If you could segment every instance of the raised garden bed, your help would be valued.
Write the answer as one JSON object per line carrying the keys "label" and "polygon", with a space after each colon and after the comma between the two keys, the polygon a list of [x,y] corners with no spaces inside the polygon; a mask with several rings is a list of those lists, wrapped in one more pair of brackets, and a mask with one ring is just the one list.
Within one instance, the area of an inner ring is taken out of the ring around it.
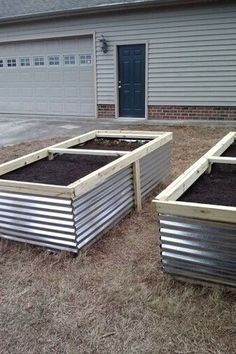
{"label": "raised garden bed", "polygon": [[178,278],[218,283],[236,287],[236,146],[235,142],[236,132],[231,132],[226,136],[208,152],[160,194],[154,200],[159,217],[160,223],[161,247],[162,269]]}
{"label": "raised garden bed", "polygon": [[134,208],[141,210],[142,200],[169,172],[170,158],[170,144],[173,134],[161,132],[93,131],[3,164],[0,167],[0,236],[7,239],[29,243],[53,249],[67,250],[75,253],[95,240],[99,236],[110,228]]}

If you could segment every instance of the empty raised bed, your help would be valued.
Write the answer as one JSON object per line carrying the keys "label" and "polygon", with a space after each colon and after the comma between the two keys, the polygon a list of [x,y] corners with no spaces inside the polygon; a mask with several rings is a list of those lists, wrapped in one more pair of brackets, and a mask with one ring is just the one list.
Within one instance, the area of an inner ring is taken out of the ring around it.
{"label": "empty raised bed", "polygon": [[159,217],[160,223],[161,247],[161,255],[163,270],[179,278],[218,283],[236,287],[236,153],[235,144],[236,132],[231,132],[226,136],[207,153],[160,194],[154,200]]}
{"label": "empty raised bed", "polygon": [[0,236],[7,239],[29,243],[53,249],[65,250],[75,252],[92,242],[99,236],[110,228],[134,208],[141,209],[142,199],[168,174],[170,163],[170,143],[172,139],[172,133],[157,132],[97,131],[93,131],[0,165]]}

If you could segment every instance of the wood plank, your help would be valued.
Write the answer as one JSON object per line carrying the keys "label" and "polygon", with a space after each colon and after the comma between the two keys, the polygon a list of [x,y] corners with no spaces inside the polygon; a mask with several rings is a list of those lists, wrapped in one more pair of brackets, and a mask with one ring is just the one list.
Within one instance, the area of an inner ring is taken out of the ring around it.
{"label": "wood plank", "polygon": [[229,148],[227,147],[230,147],[234,141],[235,140],[236,132],[230,132],[222,139],[212,148],[204,155],[206,158],[214,156],[219,156]]}
{"label": "wood plank", "polygon": [[95,138],[95,131],[93,131],[82,135],[53,145],[29,154],[23,156],[0,165],[0,175],[2,175],[22,167],[32,163],[38,160],[48,157],[48,150],[52,148],[65,148],[85,142],[91,139]]}
{"label": "wood plank", "polygon": [[138,160],[133,163],[133,177],[134,189],[135,207],[138,212],[141,211],[142,207],[141,189],[140,171],[140,164],[139,160]]}
{"label": "wood plank", "polygon": [[142,136],[143,135],[153,136],[157,137],[161,135],[164,135],[170,132],[162,131],[142,131],[128,130],[124,130],[120,129],[122,130],[98,130],[97,129],[96,134],[119,134],[129,136],[136,135],[134,136],[138,135]]}
{"label": "wood plank", "polygon": [[1,192],[5,191],[21,193],[32,194],[40,195],[45,196],[51,196],[60,198],[64,197],[68,197],[69,198],[73,197],[73,191],[74,190],[69,187],[65,186],[59,186],[47,184],[34,183],[28,182],[13,181],[5,180],[0,180],[0,188]]}
{"label": "wood plank", "polygon": [[156,210],[157,210],[159,214],[166,214],[170,215],[188,217],[196,219],[200,219],[216,221],[227,222],[231,223],[236,224],[236,207],[233,207],[214,205],[195,203],[175,201],[159,201],[155,199],[154,202],[156,206]]}
{"label": "wood plank", "polygon": [[48,155],[48,153],[47,148],[40,150],[21,157],[2,164],[0,166],[0,175],[2,175],[22,167],[32,163],[38,160],[40,160],[47,157]]}
{"label": "wood plank", "polygon": [[[48,157],[48,150],[54,148],[68,148],[90,140],[96,138],[96,135],[98,131],[94,130],[76,137],[69,139],[53,145],[40,150],[34,152],[8,162],[4,163],[0,165],[0,175],[2,175],[32,163],[43,158]],[[109,131],[103,131],[107,133]],[[111,131],[114,132],[118,132],[116,131]],[[167,133],[163,133],[161,134],[165,134]],[[147,134],[147,132],[144,133]],[[119,130],[118,133],[120,132]]]}
{"label": "wood plank", "polygon": [[117,132],[119,131],[97,131],[96,136],[102,138],[110,138],[129,139],[140,139],[138,140],[147,139],[154,139],[160,136],[165,135],[165,133],[160,134],[151,132],[141,132],[143,131],[137,132],[131,132],[133,133],[123,131]]}
{"label": "wood plank", "polygon": [[95,138],[96,138],[96,130],[83,134],[78,136],[61,142],[48,147],[48,149],[55,148],[69,148],[76,145],[84,143]]}
{"label": "wood plank", "polygon": [[[123,155],[118,159],[77,181],[68,186],[59,186],[44,184],[14,181],[0,180],[0,189],[3,191],[51,196],[56,197],[72,197],[76,195],[83,194],[91,188],[104,181],[108,177],[126,167],[130,165],[134,162],[163,145],[172,140],[172,133],[166,133],[166,132],[159,135],[153,140],[131,152],[122,151]],[[13,170],[17,169],[41,159],[47,157],[51,154],[50,150],[57,149],[62,149],[68,153],[66,149],[73,146],[95,138],[97,131],[93,131],[77,137],[56,144],[19,158],[0,165],[0,176]],[[113,151],[111,153],[118,153]]]}
{"label": "wood plank", "polygon": [[116,160],[97,170],[75,182],[68,186],[75,189],[75,195],[77,196],[81,194],[85,193],[90,190],[90,188],[94,187],[104,181],[113,174],[130,165],[135,161],[143,157],[172,140],[172,133],[166,133],[165,135],[161,136],[138,148],[126,155],[121,157],[117,160]]}
{"label": "wood plank", "polygon": [[177,200],[196,180],[205,172],[210,173],[211,169],[211,164],[209,160],[213,155],[217,156],[223,153],[234,141],[236,133],[235,132],[231,132],[222,139],[202,157],[174,181],[161,193],[156,197],[156,200],[163,200],[161,201],[170,200]]}
{"label": "wood plank", "polygon": [[209,161],[205,158],[203,157],[200,159],[182,174],[175,180],[162,192],[156,197],[156,200],[162,200],[160,201],[171,200],[175,200],[179,198],[200,176],[206,171],[209,166]]}
{"label": "wood plank", "polygon": [[215,157],[213,156],[208,159],[210,163],[214,163],[229,164],[236,164],[236,157]]}
{"label": "wood plank", "polygon": [[126,153],[130,153],[130,151],[120,151],[106,150],[102,150],[76,149],[66,149],[58,148],[48,149],[49,154],[57,154],[55,153],[62,154],[66,154],[85,155],[106,156],[122,156],[128,154]]}

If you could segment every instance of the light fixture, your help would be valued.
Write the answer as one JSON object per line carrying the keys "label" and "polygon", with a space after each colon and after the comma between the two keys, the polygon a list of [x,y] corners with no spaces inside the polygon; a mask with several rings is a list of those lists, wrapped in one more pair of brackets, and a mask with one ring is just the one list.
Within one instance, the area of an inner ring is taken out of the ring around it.
{"label": "light fixture", "polygon": [[104,36],[105,35],[101,35],[101,37],[99,41],[100,41],[100,47],[103,53],[107,53],[108,51],[108,45],[106,40]]}

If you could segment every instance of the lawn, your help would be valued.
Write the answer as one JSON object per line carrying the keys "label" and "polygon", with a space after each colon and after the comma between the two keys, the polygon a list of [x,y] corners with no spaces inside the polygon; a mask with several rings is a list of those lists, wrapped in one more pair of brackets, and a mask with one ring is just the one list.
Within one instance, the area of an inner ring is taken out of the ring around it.
{"label": "lawn", "polygon": [[[53,255],[42,249],[10,242],[1,242],[0,273],[0,353],[34,354],[39,353],[66,353],[70,354],[85,353],[101,354],[126,353],[167,353],[230,354],[236,353],[236,294],[222,287],[205,287],[177,282],[161,272],[159,249],[159,240],[157,219],[151,200],[157,194],[228,132],[231,128],[161,127],[153,127],[141,126],[134,129],[174,131],[171,174],[165,182],[154,191],[139,214],[133,212],[116,227],[86,251],[82,251],[76,259],[65,253]],[[4,162],[63,139],[57,139],[17,145],[1,149],[0,162]]]}

